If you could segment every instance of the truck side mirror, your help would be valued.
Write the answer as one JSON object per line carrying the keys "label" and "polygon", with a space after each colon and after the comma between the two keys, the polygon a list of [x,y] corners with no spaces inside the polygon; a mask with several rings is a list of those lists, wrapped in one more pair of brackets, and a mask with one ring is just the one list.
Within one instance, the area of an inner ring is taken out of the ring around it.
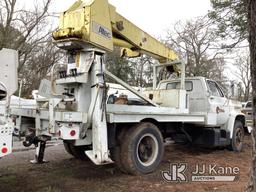
{"label": "truck side mirror", "polygon": [[207,90],[206,95],[208,97],[212,96],[211,95],[211,91],[209,90]]}
{"label": "truck side mirror", "polygon": [[233,99],[239,99],[239,98],[241,95],[241,90],[242,88],[240,83],[238,84],[237,84],[234,82],[232,82],[230,86],[230,97]]}

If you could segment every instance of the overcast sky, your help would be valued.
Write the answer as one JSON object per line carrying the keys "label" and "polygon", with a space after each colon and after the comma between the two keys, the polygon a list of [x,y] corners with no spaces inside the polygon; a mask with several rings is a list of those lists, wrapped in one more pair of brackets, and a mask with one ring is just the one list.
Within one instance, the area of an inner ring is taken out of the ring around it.
{"label": "overcast sky", "polygon": [[[199,16],[205,15],[211,8],[210,4],[210,0],[156,0],[158,1],[150,0],[109,0],[109,2],[117,8],[117,12],[125,17],[145,31],[154,36],[159,36],[161,35],[176,22],[180,20],[184,21]],[[77,0],[54,0],[52,8],[54,12],[61,12],[65,10]]]}

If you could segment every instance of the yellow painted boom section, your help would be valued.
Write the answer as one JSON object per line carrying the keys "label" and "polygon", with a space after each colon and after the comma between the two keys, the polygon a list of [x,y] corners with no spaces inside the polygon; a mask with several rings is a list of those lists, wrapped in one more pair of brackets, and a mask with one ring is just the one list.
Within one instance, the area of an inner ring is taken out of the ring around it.
{"label": "yellow painted boom section", "polygon": [[170,61],[178,60],[178,56],[173,51],[157,40],[142,30],[122,16],[116,12],[116,8],[108,3],[108,0],[79,0],[71,6],[68,10],[61,14],[60,19],[59,29],[53,33],[53,38],[57,41],[71,41],[75,39],[84,43],[89,44],[108,51],[113,51],[113,46],[115,45],[128,48],[130,55],[139,55],[135,52],[148,54],[157,59],[161,64]]}
{"label": "yellow painted boom section", "polygon": [[178,57],[173,50],[172,50],[156,39],[151,36],[129,21],[122,16],[116,12],[115,21],[112,21],[112,25],[113,35],[114,37],[117,36],[130,43],[134,46],[130,49],[147,54],[148,54],[159,60],[161,63],[165,63],[169,60],[170,61],[178,60]]}

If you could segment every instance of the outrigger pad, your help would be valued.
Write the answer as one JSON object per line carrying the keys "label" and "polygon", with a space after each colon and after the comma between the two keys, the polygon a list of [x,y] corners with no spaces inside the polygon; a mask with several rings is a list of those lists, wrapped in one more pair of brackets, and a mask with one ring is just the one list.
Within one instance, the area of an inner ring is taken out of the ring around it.
{"label": "outrigger pad", "polygon": [[42,162],[38,162],[35,158],[34,160],[30,160],[30,163],[33,164],[39,164],[48,163],[50,161],[43,160]]}
{"label": "outrigger pad", "polygon": [[49,161],[44,160],[44,156],[46,144],[46,141],[39,141],[36,149],[35,159],[30,161],[32,164],[41,164],[49,162]]}

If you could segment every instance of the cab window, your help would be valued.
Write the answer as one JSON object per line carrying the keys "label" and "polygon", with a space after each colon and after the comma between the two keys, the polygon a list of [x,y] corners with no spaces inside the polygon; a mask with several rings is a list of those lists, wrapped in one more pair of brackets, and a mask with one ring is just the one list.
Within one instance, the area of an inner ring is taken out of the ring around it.
{"label": "cab window", "polygon": [[[181,87],[181,83],[179,82],[171,82],[173,83],[168,83],[166,88],[167,90],[172,89],[180,89]],[[186,91],[192,91],[193,89],[193,85],[192,81],[186,81],[185,83],[185,87]]]}
{"label": "cab window", "polygon": [[224,97],[224,94],[223,93],[216,83],[212,81],[207,81],[208,86],[212,96],[220,97]]}
{"label": "cab window", "polygon": [[246,108],[252,108],[252,102],[248,102],[245,107]]}

